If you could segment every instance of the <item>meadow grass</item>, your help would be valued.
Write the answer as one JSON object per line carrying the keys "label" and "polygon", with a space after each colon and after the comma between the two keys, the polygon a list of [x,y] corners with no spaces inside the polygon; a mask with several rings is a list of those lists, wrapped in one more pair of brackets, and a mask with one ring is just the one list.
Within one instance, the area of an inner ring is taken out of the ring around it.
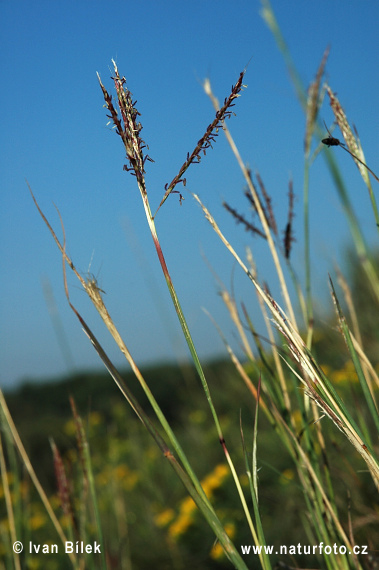
{"label": "meadow grass", "polygon": [[[339,370],[326,362],[322,342],[327,330],[315,325],[309,220],[309,173],[317,153],[323,152],[351,230],[352,241],[372,302],[369,310],[377,309],[379,301],[378,268],[364,238],[333,153],[337,149],[323,147],[319,113],[326,93],[350,154],[368,190],[373,210],[373,224],[378,220],[375,198],[360,142],[354,135],[339,100],[323,79],[329,51],[325,51],[309,89],[302,87],[268,1],[263,1],[263,15],[283,53],[305,114],[304,155],[304,291],[291,264],[294,197],[290,182],[287,222],[282,240],[269,194],[260,176],[253,176],[240,154],[225,122],[244,89],[244,69],[221,106],[207,80],[203,86],[215,109],[215,116],[166,189],[158,208],[153,215],[145,175],[146,154],[138,110],[115,62],[113,79],[117,106],[99,76],[108,117],[125,148],[128,170],[134,176],[165,281],[204,394],[203,403],[194,397],[184,406],[188,419],[184,430],[166,414],[148,380],[140,370],[105,305],[102,292],[95,279],[82,277],[67,252],[63,220],[61,242],[32,194],[34,202],[62,254],[64,283],[67,302],[140,424],[124,436],[125,409],[110,409],[109,431],[102,432],[93,415],[86,430],[73,399],[71,403],[73,419],[66,427],[77,442],[63,457],[53,439],[51,443],[58,493],[48,498],[37,477],[3,397],[0,401],[6,448],[0,445],[4,518],[1,523],[3,568],[38,568],[42,560],[35,554],[14,554],[11,545],[41,528],[41,541],[99,541],[104,547],[99,557],[77,553],[49,558],[49,568],[150,568],[188,568],[273,568],[276,562],[287,568],[298,563],[333,569],[365,568],[370,556],[346,555],[357,545],[366,545],[374,558],[378,511],[373,500],[379,487],[378,436],[379,429],[377,360],[364,349],[369,340],[361,333],[363,315],[355,307],[356,298],[342,272],[338,272],[339,290],[329,277],[335,312],[329,319],[339,330],[332,335],[335,351],[346,345],[344,363]],[[193,195],[210,227],[250,281],[264,317],[268,342],[264,342],[244,304],[238,308],[232,294],[223,288],[221,294],[246,355],[242,363],[216,324],[233,368],[218,386],[211,384],[196,349],[161,247],[155,221],[167,199],[184,191],[186,171],[201,158],[223,132],[245,178],[247,205],[255,210],[259,223],[254,225],[230,203],[224,206],[237,221],[266,242],[276,270],[283,308],[261,281],[250,250],[243,260],[199,196]],[[67,267],[76,275],[133,372],[150,405],[150,412],[113,364],[81,314],[71,302],[66,275]],[[336,550],[317,550],[311,559],[296,551],[287,555],[243,554],[240,545],[299,544],[338,546]],[[146,536],[129,533],[133,518],[127,514],[146,510],[146,497],[155,497],[144,520]],[[245,405],[252,420],[247,426],[242,412],[238,426],[234,419]],[[271,517],[269,488],[278,506]],[[217,441],[222,446],[223,462],[216,455]],[[156,465],[164,457],[171,470]],[[344,386],[337,381],[338,371],[348,383]],[[47,514],[35,507],[38,496]],[[131,457],[139,462],[139,468],[130,468]],[[262,464],[268,465],[264,476],[259,473]]]}

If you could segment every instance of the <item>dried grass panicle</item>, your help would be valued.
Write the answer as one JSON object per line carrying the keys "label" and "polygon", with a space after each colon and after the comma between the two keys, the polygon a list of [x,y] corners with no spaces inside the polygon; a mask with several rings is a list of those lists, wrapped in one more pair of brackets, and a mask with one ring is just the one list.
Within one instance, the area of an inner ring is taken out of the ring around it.
{"label": "dried grass panicle", "polygon": [[256,203],[254,199],[254,198],[249,190],[248,190],[244,192],[244,195],[250,203],[252,208],[253,212],[257,213],[258,212]]}
{"label": "dried grass panicle", "polygon": [[71,395],[69,398],[72,412],[74,419],[76,431],[76,436],[79,454],[82,470],[83,476],[83,481],[85,489],[88,487],[88,473],[85,456],[86,454],[85,449],[88,445],[85,434],[82,421],[77,411],[76,405],[74,400]]}
{"label": "dried grass panicle", "polygon": [[75,526],[75,518],[73,513],[73,509],[71,501],[71,492],[68,480],[62,458],[60,453],[54,441],[52,439],[50,442],[53,454],[54,469],[58,488],[58,493],[62,509],[65,516],[69,519],[71,524]]}
{"label": "dried grass panicle", "polygon": [[346,117],[346,116],[338,99],[329,86],[327,86],[327,90],[329,97],[331,106],[336,119],[338,125],[340,129],[344,139],[350,151],[356,154],[359,153],[360,150]]}
{"label": "dried grass panicle", "polygon": [[237,224],[242,223],[240,224],[244,225],[246,231],[249,231],[254,234],[258,234],[261,238],[267,239],[264,233],[252,224],[246,220],[244,216],[240,214],[226,202],[223,202],[223,205],[226,210],[230,213],[235,220],[236,220]]}
{"label": "dried grass panicle", "polygon": [[[331,90],[329,86],[327,86],[327,91],[330,99],[330,103],[337,122],[346,143],[347,147],[337,139],[332,139],[333,142],[330,142],[331,138],[321,141],[330,146],[338,145],[352,156],[366,184],[370,189],[370,181],[367,171],[371,173],[374,178],[379,182],[379,178],[368,166],[365,162],[365,158],[356,129],[354,128],[357,135],[356,139],[347,120],[346,116],[335,94]],[[377,207],[374,198],[372,197],[373,207],[378,220]],[[378,221],[377,224],[379,226]]]}
{"label": "dried grass panicle", "polygon": [[284,232],[284,241],[283,239],[286,260],[290,258],[291,249],[292,247],[292,243],[296,240],[293,236],[293,231],[292,224],[294,216],[294,200],[293,183],[292,178],[289,182],[289,191],[288,195],[289,199],[288,220]]}
{"label": "dried grass panicle", "polygon": [[[278,236],[277,226],[272,204],[272,200],[268,193],[258,172],[257,171],[256,176],[263,198],[265,205],[257,193],[256,194],[260,204],[260,208],[267,224],[276,236]],[[292,224],[294,216],[294,200],[293,183],[291,179],[289,182],[289,203],[287,223],[284,232],[284,237],[283,241],[285,256],[288,260],[291,252],[292,242],[296,240],[293,236],[293,229]],[[236,222],[244,225],[246,230],[258,235],[267,240],[267,235],[261,230],[246,220],[243,214],[239,213],[224,201],[223,205],[228,212],[235,218]],[[249,191],[244,193],[250,203],[254,212],[258,212],[256,201]],[[248,169],[248,175],[252,183],[251,173]]]}
{"label": "dried grass panicle", "polygon": [[[336,120],[347,146],[350,152],[360,160],[364,162],[365,158],[361,146],[358,144],[356,139],[349,124],[345,113],[338,99],[328,85],[327,87],[327,92],[329,96],[331,106]],[[363,165],[355,160],[356,163],[363,177],[367,178],[367,173]]]}
{"label": "dried grass panicle", "polygon": [[256,171],[256,177],[266,205],[265,207],[261,204],[263,212],[265,216],[268,225],[271,229],[275,235],[278,235],[277,225],[272,206],[272,200],[267,191],[264,184],[262,179],[258,171]]}
{"label": "dried grass panicle", "polygon": [[148,155],[144,155],[143,150],[147,147],[140,135],[142,128],[142,124],[137,120],[140,115],[135,106],[137,102],[132,100],[132,94],[125,86],[126,81],[124,77],[120,78],[116,63],[113,61],[115,75],[111,78],[114,80],[122,121],[119,116],[112,102],[112,97],[108,93],[101,81],[98,74],[100,86],[103,92],[106,107],[111,114],[106,116],[112,120],[116,128],[116,132],[122,139],[125,147],[129,165],[124,165],[124,169],[131,172],[136,176],[139,183],[146,191],[144,182],[145,164],[146,160],[153,161]]}
{"label": "dried grass panicle", "polygon": [[234,100],[241,95],[239,95],[244,85],[242,84],[245,70],[241,72],[236,84],[232,87],[230,97],[225,98],[223,106],[218,110],[216,111],[216,115],[214,120],[208,127],[202,138],[198,142],[191,155],[188,152],[186,160],[181,167],[178,173],[170,183],[165,185],[165,194],[159,206],[161,206],[178,183],[183,183],[184,187],[186,184],[186,179],[182,177],[191,164],[201,162],[201,152],[205,155],[208,148],[212,148],[212,143],[215,142],[215,138],[218,134],[218,129],[222,128],[222,124],[225,119],[230,118],[233,113],[230,109],[235,105]]}
{"label": "dried grass panicle", "polygon": [[[265,205],[256,191],[256,200],[250,190],[247,190],[244,194],[251,206],[254,213],[259,213],[258,205],[255,200],[259,201],[260,208],[267,224],[271,228],[275,235],[277,235],[277,229],[275,217],[273,211],[271,198],[267,192],[258,171],[256,175],[258,183],[264,199]],[[267,240],[267,235],[261,230],[246,220],[244,216],[238,212],[228,204],[224,202],[223,205],[232,216],[236,219],[237,223],[242,223],[247,231],[251,231],[253,234],[257,234]],[[250,169],[246,167],[246,173],[251,184],[251,186],[254,186]]]}
{"label": "dried grass panicle", "polygon": [[312,136],[315,124],[322,99],[319,95],[320,86],[330,49],[329,45],[325,51],[314,81],[310,85],[308,92],[306,111],[306,124],[304,146],[306,156],[309,155]]}

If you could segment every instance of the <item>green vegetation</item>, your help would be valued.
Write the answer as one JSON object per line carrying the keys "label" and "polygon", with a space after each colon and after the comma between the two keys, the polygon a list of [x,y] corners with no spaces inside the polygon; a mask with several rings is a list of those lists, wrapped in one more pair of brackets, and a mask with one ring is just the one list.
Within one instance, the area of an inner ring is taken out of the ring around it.
{"label": "green vegetation", "polygon": [[[73,397],[81,417],[91,453],[92,466],[108,558],[106,567],[145,568],[229,568],[230,564],[191,500],[127,403],[123,401],[106,373],[80,375],[49,384],[24,386],[7,396],[8,405],[31,460],[64,529],[68,527],[54,471],[53,456],[47,435],[53,438],[60,452],[70,484],[70,498],[66,499],[74,511],[76,524],[82,516],[83,502],[87,504],[86,521],[88,542],[96,540],[90,499],[83,497],[87,477],[80,458],[80,447],[77,440],[77,424],[70,407],[69,396]],[[208,408],[199,387],[194,368],[164,365],[144,370],[144,374],[182,444],[231,537],[237,544],[250,544],[251,540],[240,510],[237,494],[220,446],[215,444],[214,430]],[[295,464],[282,448],[282,443],[262,414],[259,420],[258,447],[258,475],[261,515],[267,544],[312,544],[303,521],[307,518],[302,488],[297,479]],[[354,532],[356,544],[375,543],[376,530],[374,506],[377,493],[368,473],[361,475],[362,463],[357,456],[344,457],[349,453],[349,443],[323,419],[323,429],[341,521],[346,521],[349,510],[353,521],[368,520]],[[243,489],[248,490],[239,426],[240,408],[246,444],[252,440],[254,398],[246,396],[246,388],[238,379],[233,365],[226,360],[205,366],[205,372],[215,396],[215,403],[228,447],[232,448]],[[18,491],[15,478],[9,482],[14,494],[14,509],[19,508],[23,530],[34,543],[58,543],[58,538],[40,501],[28,478],[19,470]],[[330,362],[331,378],[347,406],[353,407],[359,387],[354,371],[346,366],[333,370]],[[67,568],[67,556],[33,554],[24,558],[25,568]],[[317,559],[307,556],[298,556],[297,564],[317,566]],[[124,373],[126,385],[133,381],[133,374]],[[5,526],[6,514],[3,502],[0,519]],[[294,413],[299,431],[303,421]],[[251,376],[256,377],[255,367],[251,367]],[[311,433],[315,436],[316,426],[312,425]],[[274,557],[283,561],[288,557]],[[91,568],[91,557],[86,562]]]}
{"label": "green vegetation", "polygon": [[[373,318],[379,303],[379,275],[374,253],[368,249],[334,156],[336,141],[330,134],[323,142],[319,114],[326,93],[347,148],[367,188],[373,209],[372,224],[378,224],[377,208],[365,157],[337,98],[323,78],[328,55],[327,49],[309,89],[302,87],[268,1],[263,0],[263,16],[275,36],[287,64],[305,114],[304,189],[304,292],[291,264],[294,198],[290,181],[288,220],[283,233],[278,228],[270,196],[259,174],[255,180],[240,155],[225,123],[244,87],[244,71],[220,107],[208,80],[203,84],[217,114],[166,189],[157,211],[152,215],[145,177],[145,147],[135,102],[114,62],[114,81],[118,110],[99,77],[107,114],[125,148],[128,170],[134,175],[162,271],[194,366],[140,371],[105,306],[102,292],[93,276],[83,279],[66,251],[65,233],[61,242],[32,194],[33,200],[62,255],[64,284],[68,303],[111,376],[84,375],[50,387],[24,387],[17,396],[1,397],[1,554],[4,568],[139,568],[179,569],[246,568],[301,567],[344,569],[368,567],[377,545],[379,469],[378,452],[379,415],[377,401],[378,386],[377,320]],[[277,284],[262,285],[250,250],[243,261],[199,197],[193,195],[210,226],[244,274],[250,279],[252,291],[257,295],[267,329],[263,336],[242,302],[240,308],[228,290],[220,291],[247,357],[242,363],[219,331],[230,360],[204,366],[199,359],[161,247],[155,221],[166,200],[184,184],[186,171],[211,147],[219,131],[224,133],[246,181],[248,208],[253,208],[259,221],[255,227],[229,203],[224,205],[237,222],[264,239],[276,270]],[[309,173],[314,160],[322,149],[351,232],[356,267],[349,280],[339,270],[337,283],[329,279],[334,307],[320,325],[315,310],[310,257],[309,208]],[[71,302],[66,276],[67,269],[75,274],[128,363],[131,373],[120,375],[84,319]],[[243,553],[241,545],[314,546],[321,543],[326,547],[307,556],[297,551],[285,554]],[[63,552],[66,542],[101,545],[101,553]],[[29,543],[60,546],[58,555],[27,551]],[[349,555],[355,545],[369,548],[363,556]],[[11,549],[17,539],[26,547],[20,555]],[[279,286],[282,307],[269,293]]]}

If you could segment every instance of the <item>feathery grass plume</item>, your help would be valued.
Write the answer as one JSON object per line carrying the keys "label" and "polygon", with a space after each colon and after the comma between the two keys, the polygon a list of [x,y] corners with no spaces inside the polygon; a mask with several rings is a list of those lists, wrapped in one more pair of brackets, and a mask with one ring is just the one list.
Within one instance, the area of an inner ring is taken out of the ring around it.
{"label": "feathery grass plume", "polygon": [[[378,300],[379,298],[379,287],[369,254],[357,217],[351,204],[345,184],[338,167],[333,153],[324,153],[336,190],[348,221],[358,255],[362,260],[362,266],[368,277]],[[299,101],[305,113],[307,107],[307,99],[306,90],[294,63],[293,59],[281,31],[269,0],[261,0],[262,7],[261,14],[272,33],[285,63],[293,84]],[[304,174],[304,229],[305,289],[305,318],[308,328],[308,335],[307,344],[310,348],[312,343],[313,319],[313,303],[311,289],[311,274],[309,227],[309,166],[306,154],[306,166]],[[370,197],[376,221],[379,229],[379,218],[371,186],[369,186]],[[315,130],[318,136],[323,136],[320,127],[315,122]],[[371,172],[376,179],[376,175]]]}
{"label": "feathery grass plume", "polygon": [[186,179],[182,177],[191,164],[195,164],[201,162],[201,153],[206,154],[206,150],[212,147],[212,142],[215,142],[215,137],[218,136],[218,130],[223,127],[223,122],[226,118],[230,118],[233,113],[230,109],[235,105],[234,100],[239,97],[243,87],[247,87],[242,84],[246,69],[241,72],[236,84],[232,87],[230,96],[225,98],[223,106],[216,111],[216,116],[212,123],[210,123],[206,131],[202,137],[198,142],[195,148],[191,154],[187,153],[187,158],[181,167],[178,173],[170,183],[165,185],[165,193],[161,202],[154,216],[155,217],[158,211],[170,194],[173,192],[176,185],[181,182],[185,187],[186,183]]}
{"label": "feathery grass plume", "polygon": [[[256,178],[264,200],[259,199],[259,207],[257,204],[257,200],[251,192],[250,186],[254,186],[254,185],[250,169],[246,167],[246,175],[250,182],[249,189],[243,193],[249,202],[250,202],[253,212],[259,214],[259,210],[260,210],[265,219],[267,226],[272,230],[275,235],[277,235],[277,227],[272,205],[272,200],[267,191],[258,171],[256,173]],[[267,239],[267,235],[253,226],[250,229],[265,239]],[[228,206],[228,211],[242,222],[243,215],[238,214],[236,217],[236,211],[229,207]],[[259,197],[258,192],[256,197]]]}
{"label": "feathery grass plume", "polygon": [[277,225],[274,213],[272,206],[272,198],[268,193],[266,189],[265,185],[258,171],[254,174],[256,175],[257,181],[261,191],[264,200],[267,207],[262,207],[264,213],[268,224],[271,229],[276,236],[278,235]]}
{"label": "feathery grass plume", "polygon": [[154,162],[148,154],[144,155],[143,150],[147,146],[140,136],[143,126],[138,120],[139,113],[135,107],[137,101],[132,101],[132,94],[125,86],[126,81],[125,77],[120,77],[116,63],[112,60],[114,68],[115,76],[111,78],[114,80],[122,121],[119,120],[118,114],[112,103],[112,98],[107,92],[100,79],[99,73],[97,74],[101,89],[102,89],[107,108],[110,112],[108,118],[112,120],[116,128],[117,134],[122,138],[126,151],[126,155],[130,166],[124,165],[124,170],[133,172],[131,173],[137,177],[138,185],[143,189],[143,193],[146,193],[145,183],[143,175],[145,172],[145,164],[146,160]]}
{"label": "feathery grass plume", "polygon": [[[244,226],[246,231],[250,231],[252,234],[256,234],[263,238],[263,239],[267,239],[265,234],[255,226],[251,223],[246,220],[243,214],[239,214],[236,209],[232,208],[227,202],[223,202],[224,207],[232,216],[236,221],[237,225],[241,223]],[[251,195],[246,194],[249,200]]]}
{"label": "feathery grass plume", "polygon": [[[256,172],[257,181],[263,197],[263,201],[257,193],[255,198],[249,189],[244,194],[251,205],[254,213],[259,214],[259,208],[257,204],[257,199],[258,197],[261,212],[265,219],[267,225],[273,232],[276,237],[278,234],[277,226],[272,205],[272,199],[269,195],[266,189],[260,174]],[[259,229],[254,225],[246,220],[243,214],[238,213],[236,209],[232,208],[229,204],[223,201],[223,205],[228,212],[236,219],[237,224],[241,223],[245,226],[245,230],[258,235],[267,241],[267,233]],[[253,182],[250,169],[246,169],[251,185],[253,185]]]}
{"label": "feathery grass plume", "polygon": [[289,182],[289,194],[288,192],[289,200],[288,219],[284,233],[284,241],[283,239],[286,260],[289,260],[291,251],[292,243],[295,239],[293,235],[292,223],[294,215],[294,200],[293,183],[292,178]]}
{"label": "feathery grass plume", "polygon": [[329,96],[331,106],[338,125],[340,129],[347,146],[347,148],[337,139],[329,138],[337,143],[331,143],[331,146],[340,146],[352,156],[357,165],[363,179],[368,187],[371,186],[367,170],[371,173],[379,183],[379,179],[375,173],[367,166],[362,148],[360,144],[359,139],[357,140],[353,133],[348,121],[345,113],[335,93],[332,92],[331,88],[327,85],[327,92]]}
{"label": "feathery grass plume", "polygon": [[[362,150],[358,144],[354,136],[349,124],[345,113],[335,93],[332,92],[331,88],[327,85],[327,91],[330,101],[330,103],[338,125],[340,129],[344,139],[351,153],[355,155],[361,155],[357,157],[364,161],[364,156]],[[358,168],[360,171],[363,178],[367,180],[367,173],[364,169],[360,163],[357,163]]]}
{"label": "feathery grass plume", "polygon": [[314,81],[309,85],[306,109],[306,124],[304,144],[305,155],[308,156],[310,151],[311,142],[317,118],[318,112],[323,100],[323,96],[319,94],[320,86],[324,72],[325,67],[330,51],[330,47],[328,46],[325,51]]}
{"label": "feathery grass plume", "polygon": [[54,468],[60,502],[62,510],[69,524],[69,529],[71,540],[73,540],[74,533],[76,538],[78,538],[78,531],[74,515],[71,498],[71,491],[63,461],[60,453],[53,439],[50,437],[50,444],[53,454]]}

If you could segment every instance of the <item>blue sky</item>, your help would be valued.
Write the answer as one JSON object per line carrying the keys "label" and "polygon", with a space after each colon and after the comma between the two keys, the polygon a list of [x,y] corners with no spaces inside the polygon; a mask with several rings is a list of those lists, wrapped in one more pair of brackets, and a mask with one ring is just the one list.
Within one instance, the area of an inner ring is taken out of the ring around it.
{"label": "blue sky", "polygon": [[[2,267],[0,286],[1,310],[1,385],[6,388],[26,379],[42,380],[63,375],[70,371],[102,366],[67,304],[63,290],[61,257],[33,204],[25,182],[26,177],[47,217],[60,236],[60,226],[54,204],[59,208],[65,225],[68,251],[83,276],[90,269],[106,292],[106,304],[138,364],[188,357],[154,251],[134,178],[122,170],[125,160],[121,141],[109,130],[95,71],[99,72],[105,86],[111,91],[111,58],[115,59],[137,103],[144,129],[142,135],[155,162],[147,165],[147,185],[153,210],[163,197],[165,183],[171,181],[214,117],[213,109],[200,84],[209,75],[215,93],[222,101],[249,60],[244,89],[229,125],[244,160],[260,173],[272,197],[280,228],[285,227],[289,176],[293,178],[296,201],[294,265],[302,278],[303,241],[302,206],[304,117],[277,46],[261,15],[259,0],[227,2],[223,0],[183,2],[167,0],[67,2],[2,0],[0,4],[1,36],[1,130],[2,134],[0,240]],[[327,43],[332,47],[325,74],[352,122],[357,125],[369,167],[378,172],[378,43],[379,3],[375,0],[301,2],[272,0],[273,9],[305,86],[312,81]],[[188,191],[182,208],[173,194],[157,216],[157,227],[168,264],[199,353],[204,357],[223,354],[223,345],[201,307],[207,308],[221,325],[233,347],[239,348],[208,263],[229,288],[232,283],[237,302],[244,300],[253,317],[259,320],[253,289],[210,230]],[[200,195],[240,254],[251,245],[263,278],[276,288],[265,244],[237,227],[220,205],[223,200],[246,212],[243,178],[221,132],[212,151],[187,172],[187,189]],[[314,288],[320,300],[327,296],[327,274],[349,243],[348,229],[323,158],[319,156],[311,170],[311,216]],[[368,240],[374,243],[375,229],[366,189],[348,153],[339,152],[338,161]],[[75,278],[69,275],[70,297],[118,366],[125,364]],[[72,361],[63,355],[49,312],[43,287],[53,290],[54,306],[72,354]],[[326,101],[321,114],[330,125],[333,116]]]}

